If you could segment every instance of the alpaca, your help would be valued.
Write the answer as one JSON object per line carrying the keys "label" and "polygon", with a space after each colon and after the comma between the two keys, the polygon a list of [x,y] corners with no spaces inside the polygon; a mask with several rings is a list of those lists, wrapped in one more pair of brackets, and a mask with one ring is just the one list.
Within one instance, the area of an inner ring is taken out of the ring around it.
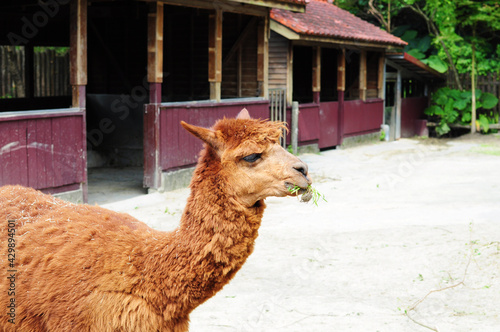
{"label": "alpaca", "polygon": [[[129,215],[115,212],[96,206],[71,204],[31,189],[18,186],[7,186],[0,188],[1,242],[1,266],[7,277],[0,278],[0,299],[3,307],[0,320],[0,331],[187,331],[191,312],[227,284],[252,252],[265,207],[264,198],[271,196],[290,196],[289,188],[297,185],[305,190],[311,183],[306,164],[277,144],[284,124],[252,119],[246,110],[242,110],[236,119],[221,119],[210,130],[181,122],[182,126],[205,143],[190,185],[190,194],[178,228],[172,232],[163,232],[152,229]],[[15,259],[7,255],[8,249],[14,247]]]}

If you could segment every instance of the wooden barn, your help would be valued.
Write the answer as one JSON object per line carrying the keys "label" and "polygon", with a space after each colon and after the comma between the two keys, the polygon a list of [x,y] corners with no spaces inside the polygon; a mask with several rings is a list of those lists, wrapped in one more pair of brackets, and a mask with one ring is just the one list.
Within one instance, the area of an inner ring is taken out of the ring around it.
{"label": "wooden barn", "polygon": [[[95,167],[137,167],[143,171],[143,187],[155,189],[170,189],[186,184],[177,180],[188,176],[202,144],[179,126],[181,120],[201,126],[210,126],[217,118],[234,116],[245,106],[253,117],[270,118],[270,106],[278,105],[282,115],[290,112],[291,101],[299,101],[299,144],[331,149],[349,138],[378,133],[383,122],[386,99],[386,56],[387,50],[401,48],[405,42],[322,0],[284,0],[164,0],[158,1],[117,0],[5,0],[0,3],[0,184],[21,184],[55,194],[63,194],[71,200],[87,201],[87,169]],[[405,67],[393,59],[395,68]]]}
{"label": "wooden barn", "polygon": [[269,14],[271,8],[304,12],[305,0],[193,0],[145,1],[67,0],[5,0],[0,5],[0,57],[2,72],[0,91],[0,184],[21,184],[52,193],[64,193],[74,200],[87,201],[87,166],[144,166],[144,187],[161,188],[164,174],[194,165],[201,144],[180,129],[179,120],[207,126],[222,116],[233,116],[245,106],[254,117],[267,118],[269,113],[267,70]]}
{"label": "wooden barn", "polygon": [[271,12],[271,28],[269,64],[269,88],[285,91],[288,108],[292,101],[299,101],[299,145],[311,145],[322,149],[340,145],[347,139],[368,135],[378,134],[384,118],[385,82],[385,55],[388,50],[400,49],[406,45],[404,41],[357,17],[325,0],[309,0],[305,13],[297,13],[275,8]]}

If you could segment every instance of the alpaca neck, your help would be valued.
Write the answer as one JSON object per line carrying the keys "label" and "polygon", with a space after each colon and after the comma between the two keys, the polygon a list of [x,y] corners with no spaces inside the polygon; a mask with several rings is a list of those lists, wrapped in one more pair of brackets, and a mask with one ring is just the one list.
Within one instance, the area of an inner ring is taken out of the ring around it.
{"label": "alpaca neck", "polygon": [[165,238],[165,243],[159,251],[150,255],[151,265],[146,264],[147,268],[151,268],[151,277],[159,276],[163,279],[161,285],[164,310],[174,310],[186,315],[196,307],[212,296],[226,284],[241,267],[253,250],[254,242],[257,236],[265,205],[262,201],[251,208],[246,208],[238,203],[221,190],[221,186],[215,186],[208,178],[196,183],[192,183],[191,187],[192,191],[183,214],[179,228]]}

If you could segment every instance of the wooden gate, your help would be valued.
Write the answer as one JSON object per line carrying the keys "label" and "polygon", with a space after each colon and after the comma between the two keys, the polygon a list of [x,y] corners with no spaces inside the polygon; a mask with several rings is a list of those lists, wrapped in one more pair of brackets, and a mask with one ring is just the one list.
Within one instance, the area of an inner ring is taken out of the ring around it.
{"label": "wooden gate", "polygon": [[[276,121],[287,122],[286,115],[286,89],[269,89],[270,113],[270,121]],[[286,136],[287,132],[284,128],[282,137],[280,140],[280,144],[286,149]]]}

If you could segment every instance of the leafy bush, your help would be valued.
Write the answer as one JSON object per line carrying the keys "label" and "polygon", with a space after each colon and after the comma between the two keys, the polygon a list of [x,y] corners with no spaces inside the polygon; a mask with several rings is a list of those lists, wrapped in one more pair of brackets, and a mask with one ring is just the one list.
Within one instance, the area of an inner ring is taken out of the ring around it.
{"label": "leafy bush", "polygon": [[444,73],[448,70],[448,66],[446,62],[442,61],[438,55],[434,54],[436,51],[431,46],[432,38],[430,35],[418,36],[418,31],[411,29],[410,25],[404,25],[396,27],[391,33],[399,37],[408,43],[408,45],[404,47],[403,51],[419,60],[440,73]]}
{"label": "leafy bush", "polygon": [[[466,125],[470,124],[472,118],[471,114],[472,106],[472,91],[461,91],[446,87],[438,89],[432,96],[431,106],[425,110],[425,114],[437,120],[436,133],[440,136],[450,132],[450,124],[459,124]],[[481,109],[485,112],[480,112],[476,124],[485,132],[489,132],[489,124],[494,123],[498,123],[498,114],[488,110],[490,110],[496,106],[499,100],[496,96],[490,93],[483,93],[479,90],[476,90],[476,109]]]}

